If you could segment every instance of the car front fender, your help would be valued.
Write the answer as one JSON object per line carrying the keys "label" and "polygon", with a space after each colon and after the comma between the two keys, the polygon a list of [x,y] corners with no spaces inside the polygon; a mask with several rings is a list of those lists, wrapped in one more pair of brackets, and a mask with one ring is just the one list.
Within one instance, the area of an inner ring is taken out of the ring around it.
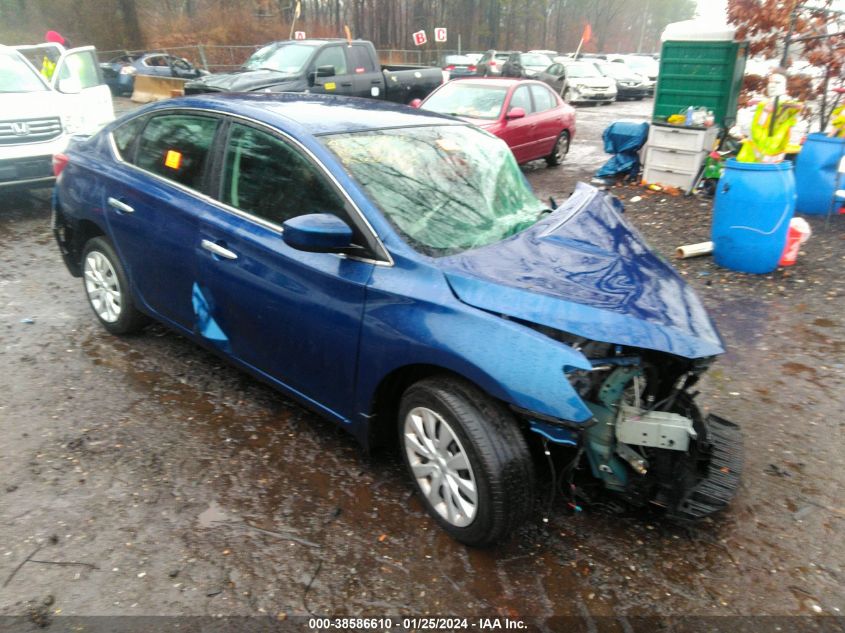
{"label": "car front fender", "polygon": [[[426,283],[417,283],[405,290],[380,287],[378,277],[387,278],[392,269],[379,269],[374,274],[374,284],[368,288],[367,304],[362,329],[357,392],[357,410],[365,417],[372,413],[374,398],[381,383],[398,370],[411,365],[439,367],[470,380],[492,396],[520,409],[558,419],[584,424],[593,415],[566,379],[565,371],[571,369],[591,369],[591,363],[577,350],[543,335],[524,325],[461,303],[454,296],[441,276]],[[411,297],[415,288],[424,291],[427,296]],[[433,278],[438,276],[438,271],[428,271]]]}

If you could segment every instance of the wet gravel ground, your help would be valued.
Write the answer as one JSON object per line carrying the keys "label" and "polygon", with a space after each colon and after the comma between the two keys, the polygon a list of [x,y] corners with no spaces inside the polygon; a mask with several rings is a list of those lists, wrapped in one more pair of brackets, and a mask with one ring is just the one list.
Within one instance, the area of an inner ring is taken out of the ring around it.
{"label": "wet gravel ground", "polygon": [[[49,229],[49,193],[0,198],[0,556],[0,615],[30,615],[34,625],[60,615],[270,615],[324,614],[499,615],[526,618],[540,630],[559,630],[556,616],[575,616],[576,630],[596,631],[603,615],[842,615],[845,601],[845,216],[810,220],[814,233],[795,267],[755,277],[720,269],[707,257],[675,263],[712,313],[730,349],[701,383],[701,404],[743,426],[747,448],[743,485],[729,511],[689,529],[672,525],[651,514],[620,512],[605,500],[573,515],[559,507],[537,511],[535,520],[502,546],[484,551],[467,549],[444,536],[414,498],[398,460],[389,455],[365,459],[352,438],[186,340],[156,325],[140,336],[116,339],[99,327],[84,300],[82,286],[63,267]],[[626,202],[628,216],[660,254],[670,259],[676,246],[708,239],[711,202],[651,193],[630,186],[612,190]],[[601,162],[599,133],[611,119],[647,117],[650,102],[578,109],[579,133],[568,160],[560,169],[531,164],[524,170],[540,196],[562,199]]]}

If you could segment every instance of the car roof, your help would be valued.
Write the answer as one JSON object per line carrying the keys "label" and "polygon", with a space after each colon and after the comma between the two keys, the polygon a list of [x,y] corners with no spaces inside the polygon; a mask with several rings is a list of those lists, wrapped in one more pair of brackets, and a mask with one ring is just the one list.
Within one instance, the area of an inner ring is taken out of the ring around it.
{"label": "car roof", "polygon": [[245,116],[269,125],[289,130],[296,128],[313,135],[331,134],[394,128],[433,125],[453,125],[462,123],[450,117],[397,104],[362,98],[329,95],[294,93],[259,93],[211,93],[162,101],[150,107],[149,111],[167,108],[198,108]]}
{"label": "car roof", "polygon": [[488,85],[504,87],[508,88],[517,84],[528,83],[540,83],[538,82],[527,81],[519,78],[499,78],[477,77],[470,77],[457,79],[454,82],[463,85],[467,84]]}

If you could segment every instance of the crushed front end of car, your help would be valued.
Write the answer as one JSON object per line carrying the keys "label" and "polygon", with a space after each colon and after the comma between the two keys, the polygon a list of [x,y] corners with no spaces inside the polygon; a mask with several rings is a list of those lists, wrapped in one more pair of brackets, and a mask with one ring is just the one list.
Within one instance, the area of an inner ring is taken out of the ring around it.
{"label": "crushed front end of car", "polygon": [[725,508],[738,488],[742,466],[742,437],[738,426],[716,415],[705,414],[696,403],[696,384],[718,355],[724,352],[721,338],[695,293],[666,262],[654,254],[634,228],[623,219],[620,201],[594,188],[581,184],[567,202],[532,227],[499,243],[441,259],[453,292],[461,301],[520,324],[580,353],[590,368],[562,367],[567,398],[574,393],[590,413],[577,419],[564,419],[516,407],[516,411],[545,445],[565,445],[578,451],[574,460],[553,476],[575,506],[575,494],[564,483],[578,464],[587,464],[594,479],[635,506],[660,505],[672,519],[696,520]]}

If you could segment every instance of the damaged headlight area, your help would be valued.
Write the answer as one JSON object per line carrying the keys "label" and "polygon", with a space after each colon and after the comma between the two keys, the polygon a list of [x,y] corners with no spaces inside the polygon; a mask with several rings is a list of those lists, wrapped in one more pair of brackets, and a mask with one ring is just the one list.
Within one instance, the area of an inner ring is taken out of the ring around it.
{"label": "damaged headlight area", "polygon": [[705,416],[696,403],[693,387],[714,358],[689,359],[658,352],[589,340],[547,328],[532,326],[537,330],[580,351],[592,364],[591,370],[564,368],[565,378],[594,415],[592,421],[582,427],[578,443],[587,459],[591,473],[605,488],[621,495],[633,505],[653,504],[664,508],[671,517],[687,520],[702,518],[725,507],[737,490],[742,463],[741,435],[737,426],[716,416]]}

